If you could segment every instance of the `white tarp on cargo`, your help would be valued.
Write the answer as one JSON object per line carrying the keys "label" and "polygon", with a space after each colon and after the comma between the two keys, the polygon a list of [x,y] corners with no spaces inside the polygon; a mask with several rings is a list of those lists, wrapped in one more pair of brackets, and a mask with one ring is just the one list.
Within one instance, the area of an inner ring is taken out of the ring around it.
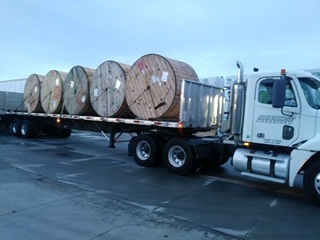
{"label": "white tarp on cargo", "polygon": [[26,111],[23,101],[23,93],[11,92],[4,91],[0,91],[0,110],[5,111]]}
{"label": "white tarp on cargo", "polygon": [[319,78],[320,78],[320,69],[306,69],[305,71],[309,72],[313,75]]}
{"label": "white tarp on cargo", "polygon": [[202,83],[210,85],[215,87],[222,88],[225,86],[225,79],[222,77],[209,77],[205,78],[201,78],[198,80]]}
{"label": "white tarp on cargo", "polygon": [[0,91],[13,92],[19,93],[23,93],[24,91],[24,89],[27,78],[23,78],[25,79],[18,79],[10,80],[0,81]]}

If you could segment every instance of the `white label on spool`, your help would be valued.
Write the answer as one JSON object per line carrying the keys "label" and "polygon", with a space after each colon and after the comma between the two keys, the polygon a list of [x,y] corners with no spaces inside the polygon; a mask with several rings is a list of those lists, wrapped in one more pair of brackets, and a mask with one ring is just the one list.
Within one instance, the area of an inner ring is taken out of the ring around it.
{"label": "white label on spool", "polygon": [[81,100],[83,104],[85,102],[86,98],[85,96],[82,96]]}
{"label": "white label on spool", "polygon": [[74,86],[74,81],[71,81],[70,84],[70,88],[73,88]]}
{"label": "white label on spool", "polygon": [[168,77],[169,75],[169,73],[164,71],[162,74],[161,81],[166,82],[167,82]]}
{"label": "white label on spool", "polygon": [[95,88],[94,91],[94,96],[97,97],[98,95],[98,88]]}
{"label": "white label on spool", "polygon": [[56,101],[53,101],[53,106],[55,109],[56,105]]}
{"label": "white label on spool", "polygon": [[156,76],[153,75],[151,76],[152,82],[156,83],[157,81],[157,80]]}
{"label": "white label on spool", "polygon": [[55,85],[58,86],[59,84],[59,79],[55,79]]}
{"label": "white label on spool", "polygon": [[36,86],[34,89],[34,93],[36,93],[38,89]]}
{"label": "white label on spool", "polygon": [[117,79],[115,86],[116,89],[119,89],[121,84],[122,83],[118,80]]}

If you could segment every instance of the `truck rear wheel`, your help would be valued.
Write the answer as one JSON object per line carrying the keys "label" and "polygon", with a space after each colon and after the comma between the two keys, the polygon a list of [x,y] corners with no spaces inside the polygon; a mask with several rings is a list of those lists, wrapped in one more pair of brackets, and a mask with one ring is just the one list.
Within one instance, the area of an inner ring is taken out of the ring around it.
{"label": "truck rear wheel", "polygon": [[304,188],[310,198],[315,204],[320,205],[320,162],[316,162],[312,164],[306,169],[304,176]]}
{"label": "truck rear wheel", "polygon": [[20,136],[21,134],[21,121],[19,120],[17,120],[13,122],[10,125],[10,133],[16,136]]}
{"label": "truck rear wheel", "polygon": [[168,170],[173,173],[176,174],[180,175],[184,175],[189,173],[196,169],[196,164],[194,154],[191,145],[185,140],[177,138],[172,138],[174,139],[171,139],[165,144],[163,153],[164,159],[164,163]]}
{"label": "truck rear wheel", "polygon": [[32,122],[28,120],[24,120],[22,123],[21,128],[21,136],[25,138],[37,137],[36,136],[38,135],[38,131],[35,123]]}
{"label": "truck rear wheel", "polygon": [[138,165],[146,167],[150,167],[156,165],[159,161],[159,152],[160,147],[158,146],[157,148],[157,141],[153,135],[149,134],[141,134],[136,137],[133,141],[132,150],[133,148],[133,155],[134,159]]}

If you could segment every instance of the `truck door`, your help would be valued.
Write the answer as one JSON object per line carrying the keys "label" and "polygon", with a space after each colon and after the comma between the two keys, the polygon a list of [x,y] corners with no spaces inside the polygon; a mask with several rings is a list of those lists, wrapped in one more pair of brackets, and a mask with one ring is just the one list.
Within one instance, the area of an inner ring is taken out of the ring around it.
{"label": "truck door", "polygon": [[285,108],[273,108],[272,105],[273,83],[281,77],[269,77],[267,78],[261,78],[256,84],[255,99],[253,113],[252,136],[252,142],[257,143],[284,146],[288,146],[298,138],[300,122],[300,104],[297,97],[295,85],[293,83],[291,78],[287,78]]}

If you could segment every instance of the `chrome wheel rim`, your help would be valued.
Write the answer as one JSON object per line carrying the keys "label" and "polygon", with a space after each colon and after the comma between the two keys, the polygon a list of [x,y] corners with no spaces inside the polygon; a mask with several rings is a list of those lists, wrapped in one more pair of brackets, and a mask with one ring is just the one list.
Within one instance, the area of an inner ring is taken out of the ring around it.
{"label": "chrome wheel rim", "polygon": [[186,154],[185,150],[181,147],[177,145],[171,147],[168,153],[168,159],[170,163],[172,166],[177,168],[183,166],[185,164],[186,160]]}
{"label": "chrome wheel rim", "polygon": [[144,141],[142,141],[138,143],[136,149],[136,153],[140,160],[144,160],[143,161],[147,160],[150,156],[151,152],[151,148],[148,142]]}
{"label": "chrome wheel rim", "polygon": [[23,124],[21,128],[21,133],[22,135],[26,135],[26,126]]}
{"label": "chrome wheel rim", "polygon": [[320,196],[320,173],[318,173],[315,178],[314,183],[314,185],[315,189]]}

